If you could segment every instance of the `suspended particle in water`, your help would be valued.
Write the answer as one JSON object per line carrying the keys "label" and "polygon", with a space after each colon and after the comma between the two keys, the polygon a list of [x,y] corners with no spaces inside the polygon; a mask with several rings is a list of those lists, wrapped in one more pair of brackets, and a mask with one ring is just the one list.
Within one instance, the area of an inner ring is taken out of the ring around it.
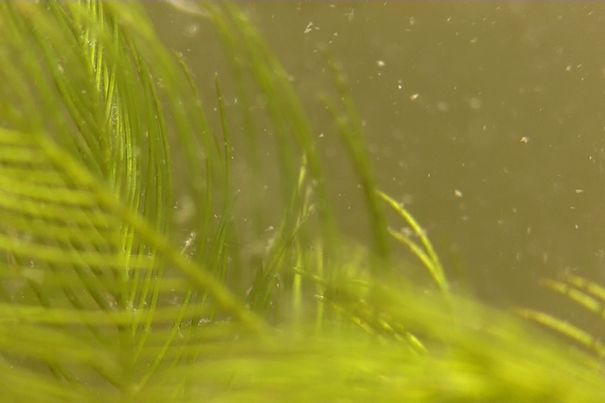
{"label": "suspended particle in water", "polygon": [[403,227],[400,229],[400,233],[404,235],[405,237],[410,238],[414,237],[415,235],[414,231],[408,227]]}
{"label": "suspended particle in water", "polygon": [[384,60],[377,60],[377,62],[376,62],[378,67],[384,67],[386,64]]}
{"label": "suspended particle in water", "polygon": [[188,253],[191,248],[197,237],[197,233],[195,231],[191,231],[184,243],[184,244],[181,250],[181,254],[186,255],[184,254],[188,254]]}
{"label": "suspended particle in water", "polygon": [[462,198],[463,197],[463,193],[460,190],[456,189],[454,191],[454,196],[458,198]]}
{"label": "suspended particle in water", "polygon": [[188,25],[185,29],[185,36],[192,38],[196,36],[199,31],[199,24],[196,23]]}
{"label": "suspended particle in water", "polygon": [[304,31],[304,34],[310,33],[312,31],[314,27],[313,25],[314,25],[312,21],[309,21],[309,22],[306,27]]}
{"label": "suspended particle in water", "polygon": [[436,106],[438,111],[443,112],[447,112],[449,109],[449,105],[448,103],[443,101],[439,101]]}
{"label": "suspended particle in water", "polygon": [[350,10],[346,15],[347,19],[349,22],[353,20],[355,17],[355,9],[350,9]]}
{"label": "suspended particle in water", "polygon": [[525,144],[529,143],[529,138],[525,136],[523,136],[522,138],[521,136],[520,142]]}
{"label": "suspended particle in water", "polygon": [[411,95],[410,98],[411,101],[414,101],[418,99],[420,95],[419,93],[415,93]]}
{"label": "suspended particle in water", "polygon": [[206,318],[200,318],[197,324],[198,327],[204,327],[209,325],[213,322],[210,319]]}
{"label": "suspended particle in water", "polygon": [[474,110],[479,110],[482,106],[482,102],[480,98],[476,97],[473,97],[468,100],[468,101],[470,108]]}

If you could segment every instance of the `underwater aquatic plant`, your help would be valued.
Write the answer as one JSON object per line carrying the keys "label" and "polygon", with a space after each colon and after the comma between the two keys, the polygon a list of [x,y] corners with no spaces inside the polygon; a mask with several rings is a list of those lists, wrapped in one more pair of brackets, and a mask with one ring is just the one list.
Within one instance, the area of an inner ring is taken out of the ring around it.
{"label": "underwater aquatic plant", "polygon": [[[343,102],[329,106],[363,185],[372,227],[374,247],[347,245],[333,218],[326,180],[309,123],[284,71],[245,17],[233,6],[205,2],[192,11],[216,27],[232,65],[241,96],[252,88],[265,96],[269,123],[274,128],[284,184],[282,210],[272,240],[260,250],[260,264],[245,258],[235,203],[231,162],[233,137],[219,81],[215,85],[221,131],[212,130],[187,65],[162,45],[138,2],[0,2],[0,215],[0,400],[5,401],[277,401],[364,401],[371,398],[387,401],[603,401],[598,361],[524,328],[517,320],[450,293],[445,274],[433,246],[409,211],[375,187],[358,122],[343,81],[336,81]],[[421,293],[397,272],[397,264],[388,258],[388,236],[404,244],[428,270],[436,285],[434,293]],[[381,209],[392,207],[416,237],[388,229]],[[257,118],[242,108],[243,119],[251,128]],[[237,282],[244,282],[245,293],[238,291]]]}

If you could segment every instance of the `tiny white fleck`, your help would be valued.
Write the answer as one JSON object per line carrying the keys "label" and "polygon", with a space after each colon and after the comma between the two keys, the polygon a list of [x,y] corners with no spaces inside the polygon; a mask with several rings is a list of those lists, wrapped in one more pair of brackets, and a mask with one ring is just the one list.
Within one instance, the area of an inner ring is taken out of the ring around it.
{"label": "tiny white fleck", "polygon": [[572,67],[571,65],[567,65],[565,69],[565,70],[569,72],[570,70],[571,72]]}
{"label": "tiny white fleck", "polygon": [[419,93],[415,93],[411,95],[410,98],[411,101],[414,101],[418,99],[420,95]]}
{"label": "tiny white fleck", "polygon": [[454,193],[455,197],[460,198],[464,197],[463,196],[463,194],[460,190],[456,189],[455,188]]}
{"label": "tiny white fleck", "polygon": [[199,24],[196,23],[188,25],[185,29],[185,34],[186,36],[191,38],[196,36],[199,31]]}
{"label": "tiny white fleck", "polygon": [[529,138],[525,136],[523,136],[522,138],[521,136],[520,142],[526,144],[529,142]]}
{"label": "tiny white fleck", "polygon": [[307,25],[304,31],[305,34],[309,33],[310,32],[311,32],[314,27],[314,25],[312,21],[310,21]]}
{"label": "tiny white fleck", "polygon": [[584,192],[584,190],[582,189],[575,189],[575,192],[576,194],[580,194]]}
{"label": "tiny white fleck", "polygon": [[380,67],[384,67],[385,65],[385,61],[383,60],[377,60],[377,62],[376,62],[379,68]]}

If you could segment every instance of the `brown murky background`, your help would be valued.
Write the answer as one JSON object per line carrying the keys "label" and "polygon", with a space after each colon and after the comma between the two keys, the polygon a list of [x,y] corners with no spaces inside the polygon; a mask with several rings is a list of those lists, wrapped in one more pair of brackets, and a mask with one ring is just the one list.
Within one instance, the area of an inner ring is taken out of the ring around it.
{"label": "brown murky background", "polygon": [[[317,50],[324,45],[342,65],[348,76],[353,96],[364,121],[379,184],[390,194],[404,201],[425,227],[441,255],[449,275],[457,283],[470,284],[473,292],[497,304],[549,305],[557,302],[537,287],[538,280],[570,269],[605,284],[605,4],[596,2],[333,1],[260,1],[240,2],[291,75],[312,119],[321,107],[315,94],[330,91],[324,68],[327,63]],[[184,52],[212,105],[214,73],[225,70],[224,57],[210,25],[157,3],[148,8],[167,44]],[[320,129],[325,123],[320,116],[314,123],[332,175],[334,195],[344,214],[343,225],[351,235],[363,239],[366,221],[355,212],[363,208],[356,185],[343,160],[341,147]]]}

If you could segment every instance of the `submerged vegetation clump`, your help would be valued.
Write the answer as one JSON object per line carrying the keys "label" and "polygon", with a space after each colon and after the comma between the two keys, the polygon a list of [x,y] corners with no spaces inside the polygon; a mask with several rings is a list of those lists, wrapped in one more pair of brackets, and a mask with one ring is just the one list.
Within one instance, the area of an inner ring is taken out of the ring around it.
{"label": "submerged vegetation clump", "polygon": [[[599,358],[605,349],[588,334],[546,314],[526,309],[520,313],[597,351],[597,356],[573,349],[514,315],[495,311],[452,291],[438,254],[416,219],[404,206],[378,189],[364,143],[361,125],[340,70],[333,65],[334,97],[324,100],[363,191],[370,234],[367,247],[351,242],[339,228],[329,191],[330,187],[310,124],[286,73],[241,11],[224,3],[176,4],[216,29],[232,73],[215,81],[215,118],[209,119],[187,63],[162,45],[139,2],[86,1],[0,2],[0,231],[0,400],[8,402],[158,401],[415,401],[602,402],[605,397]],[[604,299],[601,288],[576,276],[545,285],[598,314]],[[428,274],[425,284],[409,281],[392,249],[402,246]],[[278,200],[257,197],[267,163],[279,182]],[[241,102],[228,105],[222,84],[226,82]],[[264,146],[274,149],[275,160],[263,161],[257,151]],[[262,111],[251,110],[252,98],[263,97]],[[244,181],[237,175],[238,163],[246,166]],[[267,209],[275,221],[267,235]],[[270,127],[273,137],[264,136],[263,127]]]}

